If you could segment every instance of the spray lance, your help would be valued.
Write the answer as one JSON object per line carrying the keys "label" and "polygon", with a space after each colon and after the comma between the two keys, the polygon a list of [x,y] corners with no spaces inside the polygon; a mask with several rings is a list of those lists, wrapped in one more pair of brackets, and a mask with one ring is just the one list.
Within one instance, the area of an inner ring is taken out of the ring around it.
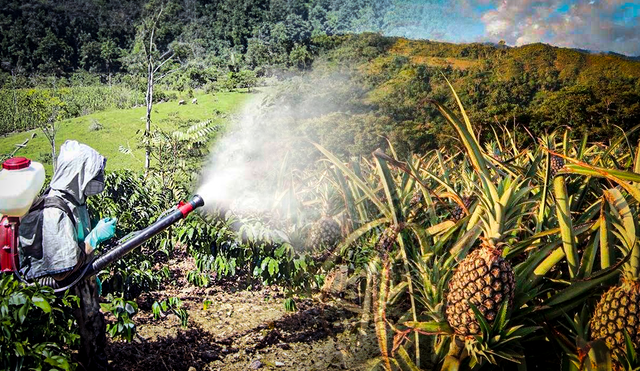
{"label": "spray lance", "polygon": [[[0,183],[2,190],[0,197],[0,212],[3,216],[0,222],[0,270],[4,273],[14,273],[20,280],[24,281],[19,273],[18,248],[20,217],[27,213],[31,204],[44,183],[44,170],[42,165],[24,158],[13,158],[3,162],[3,169],[0,173]],[[115,247],[87,263],[69,278],[62,282],[57,281],[50,277],[39,279],[39,283],[53,288],[55,292],[62,292],[72,287],[84,278],[95,274],[153,237],[189,215],[192,211],[204,205],[204,199],[198,195],[194,195],[188,202],[181,202],[173,208],[168,210],[154,223],[142,230],[133,233],[119,241]]]}

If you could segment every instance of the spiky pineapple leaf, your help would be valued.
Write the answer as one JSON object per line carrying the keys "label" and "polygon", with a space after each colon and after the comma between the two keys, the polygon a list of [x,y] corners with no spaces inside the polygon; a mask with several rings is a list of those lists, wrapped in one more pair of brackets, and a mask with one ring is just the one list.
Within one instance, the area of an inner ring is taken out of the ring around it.
{"label": "spiky pineapple leaf", "polygon": [[398,354],[400,358],[408,368],[411,371],[420,371],[420,368],[416,366],[414,362],[411,359],[411,358],[406,350],[404,345],[398,348]]}
{"label": "spiky pineapple leaf", "polygon": [[457,358],[450,355],[449,355],[445,357],[444,362],[442,366],[441,371],[458,371],[460,368],[460,360]]}
{"label": "spiky pineapple leaf", "polygon": [[350,234],[338,245],[337,250],[344,253],[349,246],[350,246],[367,233],[372,230],[381,226],[381,225],[389,223],[389,220],[386,218],[380,218],[367,223],[363,225],[359,228]]}
{"label": "spiky pineapple leaf", "polygon": [[633,369],[635,370],[640,369],[640,360],[639,360],[635,345],[629,334],[626,329],[624,331],[626,352],[624,353],[623,357],[617,357],[625,365],[625,369]]}
{"label": "spiky pineapple leaf", "polygon": [[636,228],[634,218],[628,203],[619,190],[614,188],[609,189],[604,191],[605,198],[616,212],[617,216],[621,221],[621,232],[624,236],[624,241],[626,245],[631,247],[635,244],[637,239],[636,234]]}
{"label": "spiky pineapple leaf", "polygon": [[437,321],[424,322],[409,321],[402,323],[402,325],[428,334],[453,334],[453,331],[447,322],[435,322]]}
{"label": "spiky pineapple leaf", "polygon": [[507,323],[508,301],[509,300],[505,300],[501,305],[498,312],[497,316],[493,324],[492,329],[493,333],[498,333],[502,331],[505,327]]}
{"label": "spiky pineapple leaf", "polygon": [[375,158],[376,165],[379,175],[389,206],[390,214],[392,214],[394,226],[404,221],[404,216],[402,213],[402,209],[395,182],[388,166],[380,149],[378,149],[373,153]]}
{"label": "spiky pineapple leaf", "polygon": [[584,358],[583,362],[585,362],[586,370],[601,371],[607,371],[612,370],[612,362],[610,352],[605,342],[602,338],[589,343],[588,359]]}
{"label": "spiky pineapple leaf", "polygon": [[489,336],[491,333],[491,328],[489,324],[484,316],[479,310],[476,305],[469,301],[468,304],[474,313],[475,317],[478,322],[481,329],[482,333],[481,339],[485,341],[488,340]]}
{"label": "spiky pineapple leaf", "polygon": [[393,216],[390,211],[378,198],[375,194],[374,190],[369,187],[365,182],[352,171],[344,165],[345,164],[329,151],[322,146],[316,143],[311,143],[324,155],[338,168],[367,196],[369,200],[377,206],[381,213],[383,213],[388,218],[392,220]]}
{"label": "spiky pineapple leaf", "polygon": [[570,286],[549,298],[545,303],[546,306],[551,307],[557,306],[564,303],[569,302],[578,297],[586,293],[619,274],[618,270],[630,257],[631,254],[626,254],[628,255],[613,266],[607,269],[598,272],[591,277],[587,279],[575,282],[572,282]]}
{"label": "spiky pineapple leaf", "polygon": [[[487,177],[490,177],[483,153],[472,131],[470,132],[469,126],[460,122],[460,121],[453,112],[443,105],[436,101],[430,100],[429,102],[433,104],[444,117],[449,124],[451,124],[458,133],[463,144],[467,150],[469,158],[477,172],[483,174]],[[462,114],[466,117],[466,112]]]}
{"label": "spiky pineapple leaf", "polygon": [[636,182],[640,182],[640,174],[633,173],[625,171],[603,168],[590,165],[583,163],[571,163],[565,165],[566,170],[560,171],[562,172],[578,174],[597,177],[602,177],[615,182],[625,189],[630,194],[637,200],[640,201],[640,190],[627,182],[627,181]]}

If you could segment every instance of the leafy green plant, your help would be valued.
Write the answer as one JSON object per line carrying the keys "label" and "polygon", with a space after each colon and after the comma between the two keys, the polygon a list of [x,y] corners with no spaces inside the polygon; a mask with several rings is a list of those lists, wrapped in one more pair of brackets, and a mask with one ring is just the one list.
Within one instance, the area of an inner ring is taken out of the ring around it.
{"label": "leafy green plant", "polygon": [[180,320],[183,327],[188,327],[188,312],[182,308],[182,302],[179,298],[175,297],[171,297],[167,299],[160,302],[156,301],[152,306],[152,311],[156,320],[167,315],[167,313],[172,313],[176,315]]}
{"label": "leafy green plant", "polygon": [[79,344],[79,337],[71,311],[78,305],[78,298],[67,293],[57,297],[50,288],[41,286],[26,286],[19,282],[10,274],[5,274],[0,277],[0,363],[5,370],[31,370],[40,369],[75,370],[77,365],[72,361],[71,353]]}
{"label": "leafy green plant", "polygon": [[289,312],[296,312],[298,309],[296,304],[295,299],[291,298],[286,298],[283,304],[286,311]]}
{"label": "leafy green plant", "polygon": [[122,298],[112,296],[110,303],[101,303],[100,306],[103,311],[111,313],[115,317],[115,322],[107,324],[107,332],[114,338],[121,338],[128,342],[132,341],[136,333],[136,326],[132,318],[138,313],[138,305],[133,301],[126,300]]}

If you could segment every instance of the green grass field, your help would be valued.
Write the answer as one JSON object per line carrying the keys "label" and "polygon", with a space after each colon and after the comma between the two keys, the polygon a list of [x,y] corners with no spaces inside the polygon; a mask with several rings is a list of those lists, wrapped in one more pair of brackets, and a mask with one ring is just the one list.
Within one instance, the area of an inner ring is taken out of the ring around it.
{"label": "green grass field", "polygon": [[[138,131],[144,131],[146,107],[139,107],[130,109],[104,111],[60,122],[60,127],[56,136],[57,151],[65,140],[72,139],[86,144],[96,149],[103,155],[108,158],[107,170],[127,169],[136,170],[142,169],[144,165],[144,150],[138,147],[140,135]],[[234,92],[221,92],[214,95],[197,95],[198,105],[191,104],[191,99],[185,99],[187,105],[179,105],[177,101],[154,104],[152,114],[152,121],[154,126],[166,131],[185,130],[185,128],[178,127],[176,123],[189,120],[198,122],[216,118],[216,111],[229,114],[237,111],[253,94]],[[20,144],[34,132],[38,135],[29,142],[27,146],[19,151],[15,156],[22,156],[44,163],[47,174],[51,174],[52,164],[44,162],[51,152],[50,145],[43,133],[38,129],[15,134],[0,138],[0,153],[5,154],[12,152],[16,144]],[[95,119],[104,127],[100,130],[93,131],[89,129]],[[120,145],[132,149],[132,154],[125,154],[119,151]],[[225,125],[227,120],[217,118],[221,125]]]}

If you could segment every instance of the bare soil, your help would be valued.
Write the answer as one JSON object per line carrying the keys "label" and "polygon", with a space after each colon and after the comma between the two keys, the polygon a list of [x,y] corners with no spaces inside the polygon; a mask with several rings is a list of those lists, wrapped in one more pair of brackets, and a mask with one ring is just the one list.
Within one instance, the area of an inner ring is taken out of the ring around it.
{"label": "bare soil", "polygon": [[[356,306],[338,299],[330,299],[323,302],[318,298],[297,299],[297,312],[286,312],[283,305],[285,297],[283,290],[277,287],[248,286],[246,277],[235,277],[232,281],[219,282],[206,289],[194,287],[186,282],[185,276],[193,264],[189,259],[180,259],[180,263],[169,261],[173,274],[174,284],[162,291],[142,295],[138,300],[140,311],[135,318],[139,335],[132,343],[110,340],[107,351],[113,370],[165,370],[169,371],[238,370],[367,370],[379,354],[377,343],[372,325],[361,325]],[[181,327],[179,318],[172,314],[156,320],[151,311],[151,303],[169,297],[179,297],[190,316],[187,328]],[[211,301],[205,309],[205,300]]]}

